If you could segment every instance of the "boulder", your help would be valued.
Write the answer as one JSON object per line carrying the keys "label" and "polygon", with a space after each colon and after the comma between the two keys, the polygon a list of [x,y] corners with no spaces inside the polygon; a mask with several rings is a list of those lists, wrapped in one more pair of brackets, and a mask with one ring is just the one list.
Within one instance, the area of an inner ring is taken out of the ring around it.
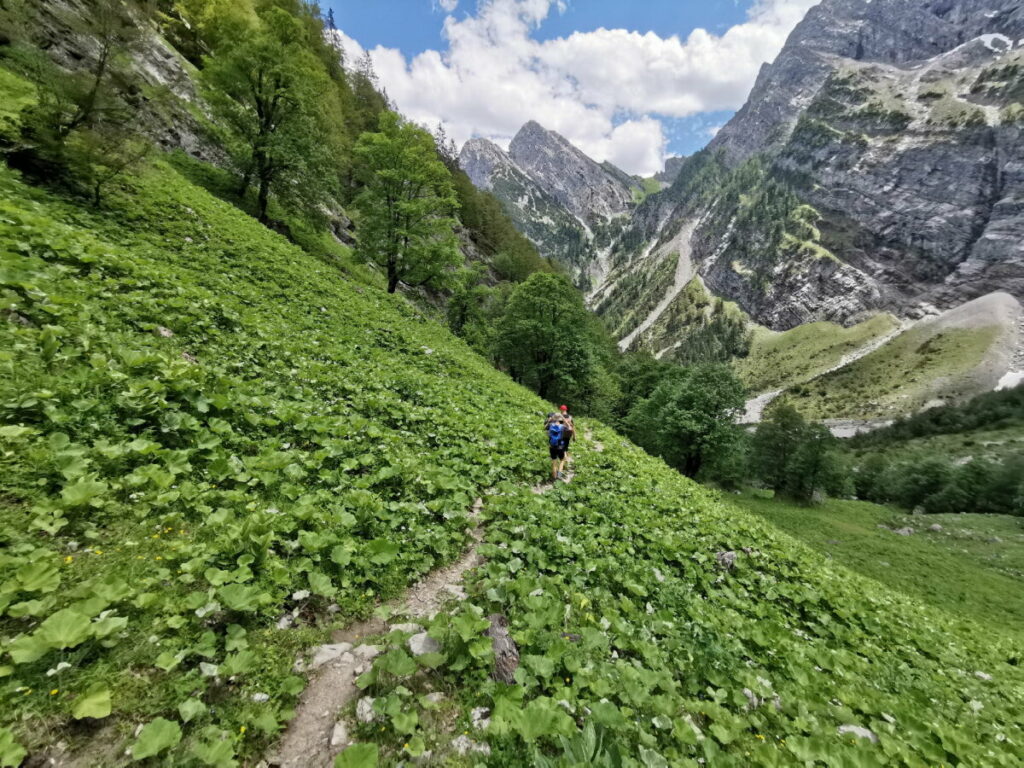
{"label": "boulder", "polygon": [[440,651],[441,647],[437,640],[431,637],[425,632],[420,632],[408,638],[408,646],[411,653],[415,656],[420,656],[430,653],[436,653]]}

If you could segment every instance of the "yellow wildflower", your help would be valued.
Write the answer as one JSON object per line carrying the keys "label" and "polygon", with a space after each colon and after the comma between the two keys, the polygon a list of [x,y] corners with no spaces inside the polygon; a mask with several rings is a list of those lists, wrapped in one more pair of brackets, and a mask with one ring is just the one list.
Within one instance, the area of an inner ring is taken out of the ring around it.
{"label": "yellow wildflower", "polygon": [[59,693],[59,689],[55,688],[50,691],[50,695],[52,696],[57,694]]}
{"label": "yellow wildflower", "polygon": [[65,557],[64,562],[67,563],[71,563],[73,560],[73,556],[69,555]]}
{"label": "yellow wildflower", "polygon": [[247,728],[245,725],[242,725],[239,730],[240,733],[243,734],[246,732]]}

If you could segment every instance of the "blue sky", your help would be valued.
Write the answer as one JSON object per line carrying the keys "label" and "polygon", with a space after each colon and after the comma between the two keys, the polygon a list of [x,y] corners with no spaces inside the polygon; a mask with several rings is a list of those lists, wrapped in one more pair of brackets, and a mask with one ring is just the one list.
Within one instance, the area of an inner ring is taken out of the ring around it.
{"label": "blue sky", "polygon": [[816,0],[374,0],[363,2],[327,0],[324,7],[333,7],[342,42],[350,59],[369,51],[381,82],[402,112],[418,122],[433,126],[440,121],[458,142],[480,135],[505,146],[521,124],[532,119],[563,134],[598,160],[612,160],[629,172],[646,175],[659,169],[668,154],[689,154],[703,146],[744,100],[762,63],[774,58],[791,29]]}

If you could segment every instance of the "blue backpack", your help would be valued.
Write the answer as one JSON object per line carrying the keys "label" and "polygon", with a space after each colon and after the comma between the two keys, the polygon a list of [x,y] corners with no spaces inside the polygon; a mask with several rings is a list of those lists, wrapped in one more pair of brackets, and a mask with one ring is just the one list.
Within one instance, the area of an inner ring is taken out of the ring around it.
{"label": "blue backpack", "polygon": [[548,427],[549,441],[550,446],[555,447],[560,447],[565,429],[561,424],[553,423]]}

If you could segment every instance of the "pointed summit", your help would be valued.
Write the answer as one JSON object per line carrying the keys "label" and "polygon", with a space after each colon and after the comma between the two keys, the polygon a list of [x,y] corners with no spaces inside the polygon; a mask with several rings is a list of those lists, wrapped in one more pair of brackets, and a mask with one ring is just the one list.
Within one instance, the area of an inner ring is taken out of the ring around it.
{"label": "pointed summit", "polygon": [[514,162],[576,217],[589,226],[616,217],[629,211],[633,202],[632,184],[627,182],[628,176],[611,171],[589,157],[556,132],[546,129],[535,121],[528,121],[511,141],[509,154]]}

